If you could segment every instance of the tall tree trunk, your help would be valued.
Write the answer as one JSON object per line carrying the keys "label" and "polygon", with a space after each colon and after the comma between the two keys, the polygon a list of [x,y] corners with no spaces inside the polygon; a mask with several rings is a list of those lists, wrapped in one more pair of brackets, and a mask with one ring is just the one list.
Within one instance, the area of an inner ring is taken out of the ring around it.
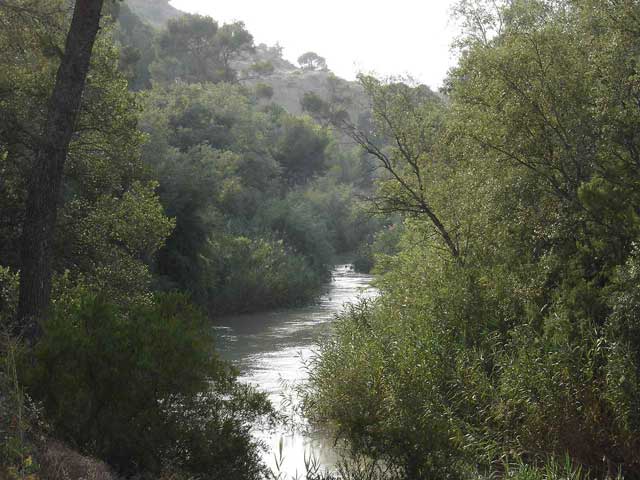
{"label": "tall tree trunk", "polygon": [[54,89],[49,100],[46,123],[40,145],[37,150],[32,174],[30,180],[22,235],[21,268],[17,329],[29,343],[34,343],[41,331],[40,323],[48,313],[50,302],[53,255],[52,245],[64,167],[89,68],[94,41],[98,32],[103,0],[76,0],[73,16],[66,40],[65,49],[57,74]]}

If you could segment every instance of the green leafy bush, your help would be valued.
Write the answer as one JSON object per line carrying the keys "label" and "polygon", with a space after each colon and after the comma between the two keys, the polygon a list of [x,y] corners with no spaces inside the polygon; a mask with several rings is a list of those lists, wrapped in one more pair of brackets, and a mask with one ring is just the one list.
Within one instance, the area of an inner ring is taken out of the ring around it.
{"label": "green leafy bush", "polygon": [[210,311],[217,313],[257,311],[287,305],[298,305],[312,298],[323,276],[312,267],[304,256],[294,252],[281,240],[253,239],[243,236],[220,235],[211,239],[202,258],[204,263],[210,291],[208,304]]}
{"label": "green leafy bush", "polygon": [[126,473],[143,472],[158,473],[171,467],[205,478],[256,478],[261,470],[257,445],[249,434],[250,425],[258,416],[269,415],[270,408],[265,397],[235,382],[235,371],[214,354],[212,332],[204,318],[181,294],[169,294],[156,297],[151,304],[137,306],[126,312],[96,296],[84,296],[79,303],[54,315],[44,326],[44,335],[35,348],[35,364],[25,366],[25,377],[30,393],[43,403],[45,412],[57,435],[83,451],[96,455]]}
{"label": "green leafy bush", "polygon": [[356,252],[354,260],[354,267],[357,272],[370,273],[376,264],[376,259],[382,260],[397,254],[401,250],[399,245],[404,227],[402,221],[392,223],[386,228],[382,229],[375,233],[372,243],[365,243],[360,246]]}
{"label": "green leafy bush", "polygon": [[478,470],[504,476],[504,463],[523,462],[513,478],[573,477],[572,470],[545,471],[545,460],[568,456],[572,465],[594,477],[640,477],[640,427],[639,421],[640,365],[638,243],[640,236],[638,147],[638,60],[628,58],[628,51],[640,51],[640,34],[629,22],[640,14],[639,5],[633,2],[539,2],[460,2],[457,8],[465,30],[459,43],[464,52],[446,84],[447,100],[430,113],[430,104],[418,101],[421,87],[361,78],[374,107],[372,141],[391,136],[393,147],[373,151],[390,174],[380,183],[377,195],[387,209],[405,213],[405,229],[396,255],[378,258],[380,296],[375,306],[356,309],[337,322],[334,336],[323,348],[311,376],[309,410],[318,422],[327,422],[357,450],[401,467],[408,479],[465,477]]}

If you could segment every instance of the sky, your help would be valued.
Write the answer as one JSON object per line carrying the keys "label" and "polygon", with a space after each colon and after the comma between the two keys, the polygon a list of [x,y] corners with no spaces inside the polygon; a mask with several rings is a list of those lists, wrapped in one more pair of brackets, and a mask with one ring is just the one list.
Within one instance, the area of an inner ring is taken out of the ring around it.
{"label": "sky", "polygon": [[454,21],[450,19],[450,9],[455,0],[205,0],[172,0],[170,4],[183,11],[211,16],[222,24],[238,20],[245,22],[247,28],[253,35],[256,44],[265,43],[270,46],[279,43],[284,49],[284,57],[294,63],[302,53],[313,51],[327,59],[328,68],[341,77],[352,80],[358,72],[373,73],[383,77],[394,75],[409,76],[435,89],[440,87],[448,69],[456,63],[450,45],[457,31]]}

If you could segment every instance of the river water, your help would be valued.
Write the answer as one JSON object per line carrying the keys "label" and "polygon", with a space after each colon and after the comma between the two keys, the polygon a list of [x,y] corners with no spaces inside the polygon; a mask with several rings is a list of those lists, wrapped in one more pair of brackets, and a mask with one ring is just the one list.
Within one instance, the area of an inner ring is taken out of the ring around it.
{"label": "river water", "polygon": [[[252,384],[262,391],[266,392],[275,406],[284,405],[283,399],[287,398],[295,404],[297,400],[288,386],[306,380],[305,362],[315,354],[318,343],[329,331],[330,324],[347,303],[357,302],[359,298],[371,298],[377,293],[370,285],[371,276],[354,272],[351,265],[338,265],[333,269],[331,281],[324,286],[322,295],[317,302],[306,307],[263,313],[231,316],[220,319],[218,326],[219,350],[223,358],[232,361],[240,370],[240,381]],[[330,441],[317,435],[305,434],[282,426],[274,432],[257,431],[256,435],[271,447],[271,451],[264,457],[268,465],[274,467],[274,454],[282,441],[284,457],[281,472],[291,476],[305,471],[304,457],[314,456],[325,466],[330,467],[335,460]]]}

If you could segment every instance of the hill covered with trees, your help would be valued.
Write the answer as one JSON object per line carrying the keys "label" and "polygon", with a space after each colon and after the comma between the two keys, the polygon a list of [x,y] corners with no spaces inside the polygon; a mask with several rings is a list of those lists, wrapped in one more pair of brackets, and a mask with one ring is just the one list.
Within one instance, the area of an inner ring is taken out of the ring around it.
{"label": "hill covered with trees", "polygon": [[[249,434],[254,422],[276,418],[264,395],[234,381],[238,373],[215,354],[210,319],[226,313],[262,310],[312,302],[329,275],[335,256],[355,252],[382,224],[367,213],[357,198],[371,186],[371,175],[359,150],[341,146],[332,132],[309,117],[289,112],[244,80],[238,61],[256,53],[252,35],[239,23],[221,25],[209,17],[179,14],[165,2],[106,3],[76,4],[73,16],[66,2],[15,1],[0,4],[0,91],[0,315],[3,335],[0,410],[1,459],[9,475],[22,478],[46,463],[54,437],[80,453],[103,459],[118,475],[180,475],[213,478],[257,478],[265,471],[260,459],[260,444]],[[250,70],[262,75],[271,69],[257,56]]]}

